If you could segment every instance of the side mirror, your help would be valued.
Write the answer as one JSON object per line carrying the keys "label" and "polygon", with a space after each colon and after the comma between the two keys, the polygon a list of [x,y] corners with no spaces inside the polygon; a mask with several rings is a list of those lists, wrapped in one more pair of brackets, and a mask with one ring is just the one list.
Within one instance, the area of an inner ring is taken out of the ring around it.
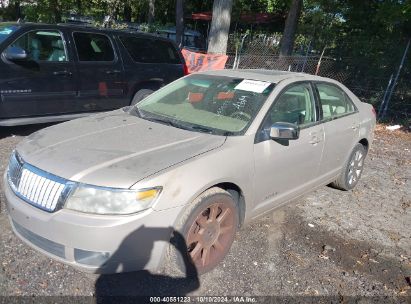
{"label": "side mirror", "polygon": [[19,47],[11,46],[6,49],[4,53],[5,58],[11,61],[27,60],[28,56],[27,52],[23,49]]}
{"label": "side mirror", "polygon": [[270,139],[294,140],[299,138],[299,127],[295,124],[283,122],[277,122],[279,123],[275,123],[271,126],[270,133]]}

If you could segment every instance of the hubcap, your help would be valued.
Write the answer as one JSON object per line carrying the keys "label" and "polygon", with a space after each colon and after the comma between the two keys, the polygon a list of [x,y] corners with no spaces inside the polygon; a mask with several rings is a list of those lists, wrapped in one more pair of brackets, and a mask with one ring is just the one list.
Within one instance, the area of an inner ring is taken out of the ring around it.
{"label": "hubcap", "polygon": [[200,273],[206,268],[211,268],[221,261],[228,251],[234,236],[235,230],[235,211],[231,204],[222,202],[220,203],[215,203],[209,206],[200,213],[198,215],[187,233],[187,238],[188,251],[195,265]]}
{"label": "hubcap", "polygon": [[364,160],[364,154],[360,151],[356,151],[350,162],[348,174],[348,181],[349,185],[351,185],[355,184],[358,180],[361,174],[363,168]]}

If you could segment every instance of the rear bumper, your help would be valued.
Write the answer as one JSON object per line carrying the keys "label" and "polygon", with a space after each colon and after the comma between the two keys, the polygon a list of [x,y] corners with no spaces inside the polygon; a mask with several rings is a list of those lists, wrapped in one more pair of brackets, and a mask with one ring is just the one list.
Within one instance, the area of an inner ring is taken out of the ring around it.
{"label": "rear bumper", "polygon": [[149,210],[129,216],[101,216],[81,213],[65,209],[52,213],[44,211],[30,205],[15,195],[4,176],[3,180],[8,211],[12,227],[16,235],[26,243],[38,251],[52,258],[75,267],[82,271],[94,273],[110,273],[132,271],[146,269],[152,271],[157,271],[161,265],[164,253],[171,235],[173,225],[182,208],[176,208],[160,211]]}

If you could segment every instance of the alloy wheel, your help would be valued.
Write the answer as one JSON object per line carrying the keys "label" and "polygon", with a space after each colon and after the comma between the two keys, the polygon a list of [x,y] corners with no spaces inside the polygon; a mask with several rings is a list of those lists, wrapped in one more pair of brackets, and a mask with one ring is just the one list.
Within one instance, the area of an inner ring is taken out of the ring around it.
{"label": "alloy wheel", "polygon": [[363,169],[364,161],[364,154],[360,151],[356,151],[356,153],[355,153],[350,161],[348,173],[347,179],[348,177],[348,184],[351,185],[355,184],[359,180],[361,173]]}
{"label": "alloy wheel", "polygon": [[199,213],[190,227],[186,236],[188,251],[196,267],[200,273],[203,273],[217,265],[224,257],[227,253],[230,247],[236,231],[236,211],[233,205],[226,202],[216,202],[206,207]]}

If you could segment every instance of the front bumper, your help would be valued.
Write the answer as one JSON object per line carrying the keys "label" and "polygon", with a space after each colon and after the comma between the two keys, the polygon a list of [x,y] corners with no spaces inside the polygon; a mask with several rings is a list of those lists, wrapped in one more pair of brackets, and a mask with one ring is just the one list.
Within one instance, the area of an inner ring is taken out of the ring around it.
{"label": "front bumper", "polygon": [[152,271],[157,271],[161,265],[164,253],[171,235],[173,225],[181,210],[181,207],[173,208],[161,211],[155,211],[151,209],[133,215],[121,216],[107,216],[86,214],[64,209],[51,213],[39,209],[27,203],[15,195],[9,185],[5,174],[3,179],[8,212],[12,226],[16,235],[33,248],[52,258],[75,267],[83,271],[95,273],[111,273],[131,271],[146,269]]}

